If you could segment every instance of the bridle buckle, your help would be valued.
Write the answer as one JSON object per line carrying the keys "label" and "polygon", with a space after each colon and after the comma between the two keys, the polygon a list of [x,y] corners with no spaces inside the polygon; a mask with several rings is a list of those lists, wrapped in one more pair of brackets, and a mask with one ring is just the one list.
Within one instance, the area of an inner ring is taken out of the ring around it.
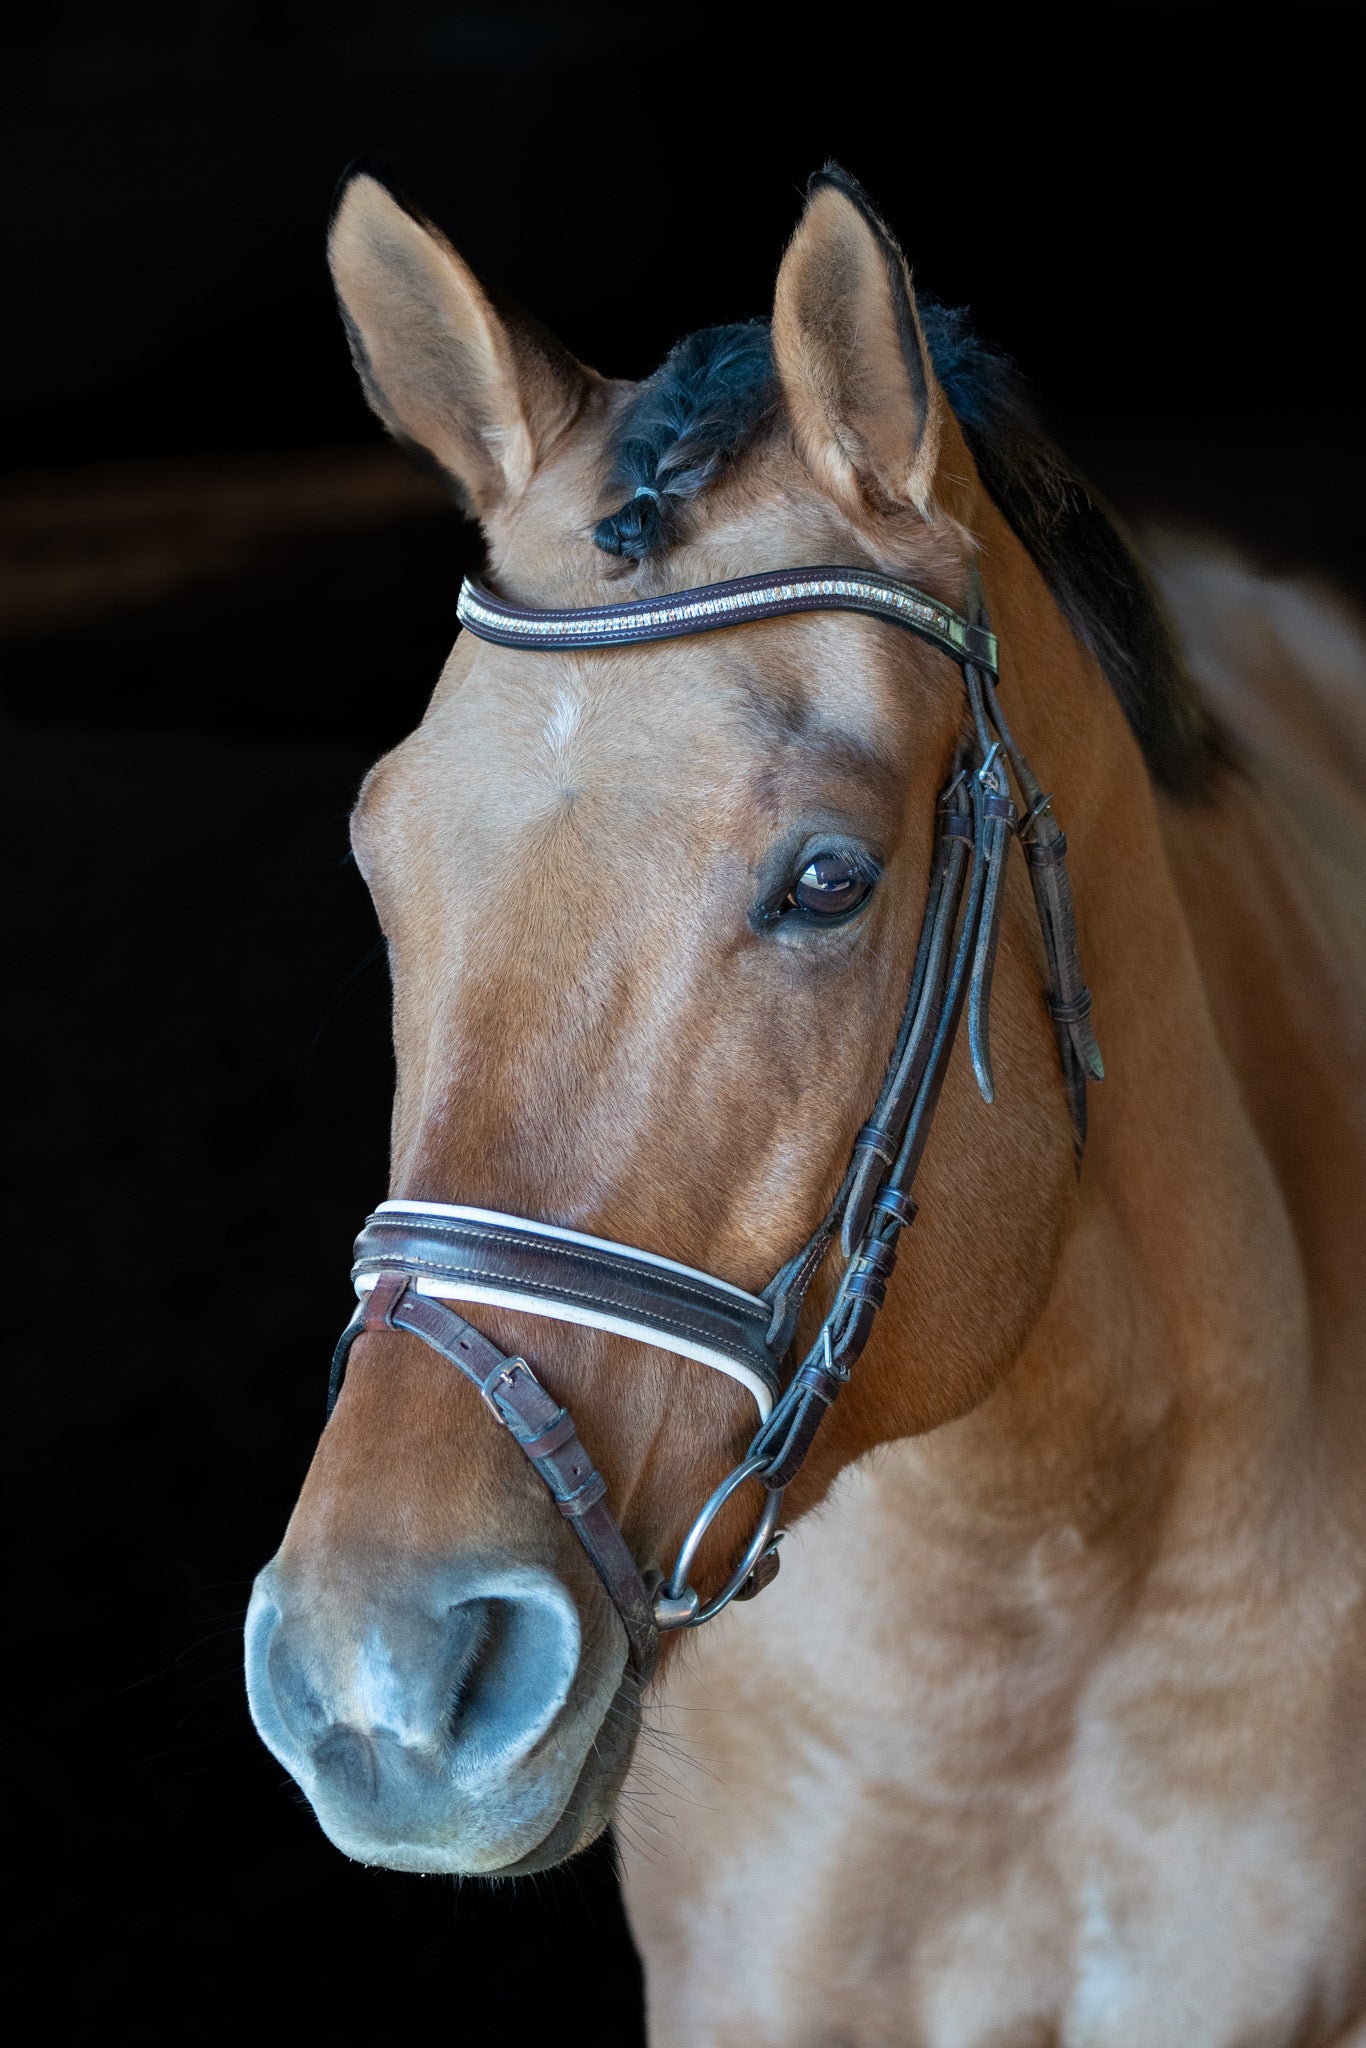
{"label": "bridle buckle", "polygon": [[501,1385],[511,1384],[514,1373],[519,1369],[528,1372],[527,1362],[519,1356],[513,1356],[480,1386],[480,1397],[502,1427],[510,1428],[509,1420],[497,1403],[495,1390]]}

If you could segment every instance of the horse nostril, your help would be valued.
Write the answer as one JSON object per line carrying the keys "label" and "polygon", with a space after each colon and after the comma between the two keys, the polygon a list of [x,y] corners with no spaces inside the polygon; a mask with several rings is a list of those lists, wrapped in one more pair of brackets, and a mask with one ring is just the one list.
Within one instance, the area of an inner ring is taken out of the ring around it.
{"label": "horse nostril", "polygon": [[378,1799],[381,1786],[380,1772],[374,1744],[356,1730],[338,1727],[331,1730],[315,1750],[313,1760],[320,1777],[329,1782],[350,1803],[358,1806],[371,1805]]}
{"label": "horse nostril", "polygon": [[451,1689],[446,1723],[453,1765],[459,1775],[479,1772],[502,1758],[509,1761],[528,1752],[552,1725],[567,1697],[577,1668],[579,1648],[578,1621],[566,1596],[556,1587],[557,1598],[496,1597],[463,1603],[452,1610],[451,1620],[464,1636],[458,1681]]}
{"label": "horse nostril", "polygon": [[444,1691],[446,1700],[445,1723],[453,1732],[463,1704],[473,1689],[477,1690],[480,1670],[490,1638],[495,1631],[494,1604],[486,1600],[471,1600],[459,1603],[448,1610],[445,1619]]}
{"label": "horse nostril", "polygon": [[248,1622],[248,1688],[256,1726],[274,1753],[309,1790],[356,1808],[391,1803],[401,1778],[473,1787],[506,1776],[550,1731],[568,1700],[579,1667],[580,1635],[576,1610],[566,1590],[546,1572],[509,1569],[459,1573],[449,1568],[367,1602],[359,1616],[326,1598],[296,1589],[268,1570],[259,1581]]}
{"label": "horse nostril", "polygon": [[583,1646],[578,1611],[568,1590],[547,1567],[480,1560],[427,1568],[415,1561],[360,1560],[324,1550],[266,1568],[257,1581],[247,1624],[247,1680],[253,1720],[268,1748],[298,1782],[332,1842],[361,1861],[402,1869],[493,1873],[537,1851],[562,1824],[566,1841],[585,1821],[571,1799],[621,1684],[628,1641],[614,1614],[610,1633]]}

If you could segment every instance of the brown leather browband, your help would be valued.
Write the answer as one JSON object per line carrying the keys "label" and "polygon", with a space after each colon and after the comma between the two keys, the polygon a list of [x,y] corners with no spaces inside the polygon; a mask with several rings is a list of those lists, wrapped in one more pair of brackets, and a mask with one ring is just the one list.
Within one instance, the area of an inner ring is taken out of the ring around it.
{"label": "brown leather browband", "polygon": [[772,618],[821,611],[853,611],[888,619],[940,647],[959,663],[968,658],[993,675],[997,672],[997,641],[981,620],[967,620],[912,586],[869,570],[837,565],[817,566],[751,576],[614,606],[558,610],[525,608],[506,603],[472,578],[464,581],[456,607],[460,622],[479,637],[500,645],[542,649],[597,649],[690,636]]}
{"label": "brown leather browband", "polygon": [[[386,1203],[358,1238],[355,1282],[363,1297],[334,1354],[328,1413],[338,1398],[350,1345],[362,1331],[404,1331],[422,1339],[472,1382],[530,1461],[587,1552],[624,1625],[633,1675],[643,1684],[655,1667],[660,1629],[700,1625],[734,1598],[752,1597],[777,1571],[775,1524],[783,1495],[869,1337],[896,1261],[898,1235],[917,1213],[911,1192],[964,1010],[974,1074],[985,1101],[995,1099],[989,1040],[990,998],[1010,843],[1018,836],[1024,848],[1051,981],[1047,992],[1080,1163],[1086,1136],[1086,1081],[1103,1077],[1077,945],[1063,831],[1002,713],[996,691],[997,653],[973,568],[967,619],[907,585],[866,570],[825,565],[735,580],[625,605],[559,612],[516,607],[467,581],[458,602],[461,622],[482,639],[539,652],[642,644],[801,612],[848,609],[888,620],[947,652],[963,669],[971,727],[954,777],[939,799],[935,854],[908,998],[887,1074],[831,1208],[811,1238],[758,1297],[667,1260],[539,1222],[432,1204]],[[606,1491],[569,1418],[521,1358],[510,1358],[438,1298],[441,1293],[586,1322],[700,1358],[752,1386],[762,1421],[748,1452],[696,1516],[669,1579],[647,1584],[605,1502]],[[747,1552],[723,1588],[704,1605],[687,1578],[706,1529],[737,1486],[753,1478],[767,1490],[767,1507]],[[783,1370],[807,1291],[838,1236],[845,1267],[831,1307],[794,1372]],[[1011,772],[1023,803],[1018,811],[1009,791]]]}

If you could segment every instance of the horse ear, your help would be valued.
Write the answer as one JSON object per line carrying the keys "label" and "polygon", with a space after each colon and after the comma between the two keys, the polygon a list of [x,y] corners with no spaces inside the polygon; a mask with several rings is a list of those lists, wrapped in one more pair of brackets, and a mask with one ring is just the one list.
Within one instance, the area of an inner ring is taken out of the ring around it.
{"label": "horse ear", "polygon": [[913,507],[927,517],[938,452],[942,404],[917,316],[908,267],[899,247],[856,182],[836,166],[828,166],[810,180],[806,210],[779,268],[773,322],[775,361],[799,447],[816,480],[855,516]]}
{"label": "horse ear", "polygon": [[401,203],[372,172],[361,167],[347,174],[340,188],[329,231],[329,263],[357,370],[371,407],[398,441],[429,456],[453,482],[476,515],[484,519],[521,494],[553,443],[576,418],[593,377],[527,316],[496,306],[461,258],[436,228]]}

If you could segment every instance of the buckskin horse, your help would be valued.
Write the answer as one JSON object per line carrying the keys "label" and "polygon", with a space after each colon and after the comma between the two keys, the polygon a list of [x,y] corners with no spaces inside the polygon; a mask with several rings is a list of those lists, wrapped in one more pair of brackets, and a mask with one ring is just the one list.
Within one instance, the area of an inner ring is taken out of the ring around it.
{"label": "buckskin horse", "polygon": [[389,945],[397,1064],[390,1196],[362,1231],[331,1414],[279,1553],[259,1576],[248,1620],[248,1685],[255,1724],[346,1854],[399,1869],[513,1875],[564,1860],[618,1816],[627,1908],[645,1963],[654,2043],[1306,2048],[1366,2039],[1366,1328],[1362,934],[1340,852],[1366,845],[1346,713],[1295,680],[1326,771],[1259,757],[1233,696],[1216,719],[1189,678],[1151,583],[1024,408],[1009,367],[953,313],[915,297],[904,257],[857,184],[833,166],[813,179],[766,321],[693,335],[641,386],[602,379],[485,292],[445,239],[362,167],[345,180],[331,226],[332,271],[366,396],[392,434],[439,467],[483,526],[489,561],[424,721],[365,781],[352,838]]}

